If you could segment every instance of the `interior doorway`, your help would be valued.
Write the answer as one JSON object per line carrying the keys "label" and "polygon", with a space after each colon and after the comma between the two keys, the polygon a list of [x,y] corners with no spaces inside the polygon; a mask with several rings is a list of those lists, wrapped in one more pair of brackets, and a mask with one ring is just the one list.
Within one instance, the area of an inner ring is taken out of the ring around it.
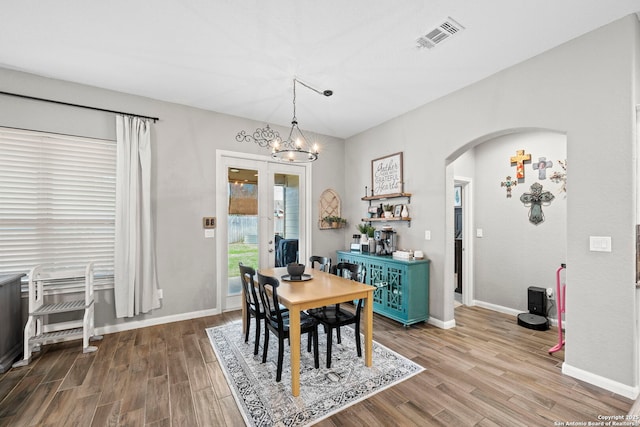
{"label": "interior doorway", "polygon": [[462,187],[457,184],[454,188],[454,259],[454,280],[455,286],[454,293],[454,302],[461,304],[462,302],[462,287],[463,272],[462,265],[463,247],[462,243],[463,229],[463,214],[462,207],[463,203],[462,196]]}
{"label": "interior doorway", "polygon": [[473,266],[471,260],[471,256],[472,252],[471,248],[472,214],[472,183],[470,178],[462,177],[454,177],[454,200],[453,213],[454,235],[452,236],[454,240],[454,306],[461,305],[472,305],[473,286],[472,277]]}

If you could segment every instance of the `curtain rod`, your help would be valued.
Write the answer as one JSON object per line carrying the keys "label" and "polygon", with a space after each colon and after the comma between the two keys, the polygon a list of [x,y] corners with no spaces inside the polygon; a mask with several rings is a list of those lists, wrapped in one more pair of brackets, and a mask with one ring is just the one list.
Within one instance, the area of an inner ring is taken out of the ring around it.
{"label": "curtain rod", "polygon": [[30,96],[26,95],[0,91],[0,94],[3,95],[12,96],[26,99],[47,102],[62,105],[93,110],[111,113],[128,115],[138,117],[140,118],[153,120],[154,123],[160,119],[157,117],[153,117],[113,110],[83,105],[48,99]]}

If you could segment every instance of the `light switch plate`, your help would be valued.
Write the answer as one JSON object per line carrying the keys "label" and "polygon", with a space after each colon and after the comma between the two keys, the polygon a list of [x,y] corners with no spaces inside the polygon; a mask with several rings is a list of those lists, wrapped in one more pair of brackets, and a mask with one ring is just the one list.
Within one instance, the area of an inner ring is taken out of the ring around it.
{"label": "light switch plate", "polygon": [[483,237],[483,229],[479,228],[476,231],[476,237],[481,238]]}
{"label": "light switch plate", "polygon": [[611,252],[611,236],[589,236],[589,247],[590,251],[607,252]]}
{"label": "light switch plate", "polygon": [[425,230],[425,240],[431,240],[431,231],[429,230]]}

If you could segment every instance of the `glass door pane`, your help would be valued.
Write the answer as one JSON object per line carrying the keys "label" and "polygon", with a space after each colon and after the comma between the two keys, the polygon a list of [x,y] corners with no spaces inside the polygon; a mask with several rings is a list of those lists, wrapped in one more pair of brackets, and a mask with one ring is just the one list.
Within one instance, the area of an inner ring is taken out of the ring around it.
{"label": "glass door pane", "polygon": [[229,167],[227,186],[228,190],[227,223],[227,263],[228,295],[238,295],[241,291],[241,284],[238,266],[239,262],[258,270],[258,224],[259,220],[258,211],[258,194],[259,190],[258,179],[258,171],[253,169],[244,169],[236,167]]}
{"label": "glass door pane", "polygon": [[274,227],[275,256],[273,262],[276,267],[281,267],[293,262],[299,262],[300,225],[301,224],[300,209],[300,176],[296,174],[288,174],[276,173],[274,176],[273,193],[274,215],[273,219]]}

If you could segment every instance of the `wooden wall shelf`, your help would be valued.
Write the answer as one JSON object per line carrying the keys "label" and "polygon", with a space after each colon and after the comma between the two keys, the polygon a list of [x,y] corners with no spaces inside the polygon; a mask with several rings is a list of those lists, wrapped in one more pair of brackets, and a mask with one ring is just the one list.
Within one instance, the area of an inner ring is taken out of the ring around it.
{"label": "wooden wall shelf", "polygon": [[394,198],[405,197],[409,199],[409,203],[410,203],[411,193],[393,193],[391,194],[380,195],[368,196],[363,197],[360,199],[364,201],[383,200]]}
{"label": "wooden wall shelf", "polygon": [[[361,198],[361,200],[370,202],[369,203],[370,208],[373,200],[378,201],[390,199],[407,198],[407,204],[410,204],[411,198],[412,193],[396,193],[381,195],[366,196]],[[379,218],[363,218],[362,221],[370,223],[375,222],[396,222],[400,221],[407,222],[407,226],[410,227],[411,225],[411,218],[409,217],[401,218],[403,217],[395,217],[387,218],[385,217]]]}
{"label": "wooden wall shelf", "polygon": [[392,217],[390,218],[362,218],[363,223],[364,222],[383,222],[402,221],[406,221],[410,222],[412,218],[408,217],[404,218],[400,217]]}

